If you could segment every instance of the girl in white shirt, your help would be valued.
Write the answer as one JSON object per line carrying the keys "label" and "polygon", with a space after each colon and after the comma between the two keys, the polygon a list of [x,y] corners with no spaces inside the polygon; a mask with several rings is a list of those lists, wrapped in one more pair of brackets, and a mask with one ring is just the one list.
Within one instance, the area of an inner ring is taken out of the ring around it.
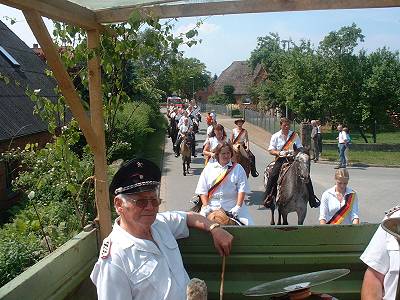
{"label": "girl in white shirt", "polygon": [[[349,179],[349,174],[346,168],[336,169],[335,176],[336,185],[324,192],[321,199],[320,212],[320,216],[319,218],[320,224],[359,224],[359,217],[358,198],[356,192],[351,188],[347,186]],[[349,201],[350,194],[352,198],[351,202],[346,202],[346,196]],[[342,208],[342,213],[338,212]]]}
{"label": "girl in white shirt", "polygon": [[216,161],[215,156],[216,158],[215,152],[217,148],[218,145],[222,145],[225,141],[226,143],[226,138],[227,136],[223,126],[221,124],[217,124],[214,128],[214,136],[209,138],[207,141],[203,150],[203,152],[205,159],[206,166],[208,162],[214,162]]}
{"label": "girl in white shirt", "polygon": [[[202,204],[201,212],[200,213],[206,216],[211,212],[221,208],[235,216],[245,225],[254,225],[254,222],[244,202],[245,196],[250,190],[246,174],[243,168],[240,164],[233,164],[231,160],[233,153],[232,147],[228,142],[224,142],[221,146],[218,146],[215,153],[216,161],[208,163],[201,174],[195,193],[200,196]],[[229,170],[229,168],[232,168],[226,178],[220,184],[210,198],[208,195],[209,191],[214,184],[217,178],[225,171]]]}

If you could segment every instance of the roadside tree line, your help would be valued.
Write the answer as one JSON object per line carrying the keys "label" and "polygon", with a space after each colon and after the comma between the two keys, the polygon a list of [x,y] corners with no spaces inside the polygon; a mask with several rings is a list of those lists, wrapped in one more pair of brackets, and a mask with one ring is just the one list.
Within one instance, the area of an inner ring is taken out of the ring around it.
{"label": "roadside tree line", "polygon": [[372,131],[374,141],[376,141],[376,124],[389,124],[389,114],[400,113],[400,67],[399,52],[384,47],[368,53],[363,49],[357,51],[360,42],[364,42],[364,34],[355,24],[341,28],[337,31],[330,32],[316,47],[308,40],[302,40],[297,43],[291,40],[282,40],[277,33],[271,33],[266,36],[258,38],[258,44],[251,54],[250,63],[253,69],[260,63],[267,72],[267,80],[262,83],[251,88],[251,95],[260,108],[275,108],[285,112],[286,105],[298,121],[317,119],[333,123],[342,123],[349,124],[358,129],[366,142],[365,131]]}

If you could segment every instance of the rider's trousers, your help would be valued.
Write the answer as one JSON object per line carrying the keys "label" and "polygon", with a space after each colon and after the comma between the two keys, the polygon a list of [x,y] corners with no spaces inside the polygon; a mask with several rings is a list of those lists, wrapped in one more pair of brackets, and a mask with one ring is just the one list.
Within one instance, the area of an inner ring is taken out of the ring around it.
{"label": "rider's trousers", "polygon": [[265,196],[266,197],[271,194],[272,190],[274,193],[275,196],[276,194],[276,187],[279,176],[279,174],[283,164],[284,163],[288,160],[287,159],[282,157],[279,157],[275,162],[275,163],[272,169],[270,176],[268,180],[266,189]]}

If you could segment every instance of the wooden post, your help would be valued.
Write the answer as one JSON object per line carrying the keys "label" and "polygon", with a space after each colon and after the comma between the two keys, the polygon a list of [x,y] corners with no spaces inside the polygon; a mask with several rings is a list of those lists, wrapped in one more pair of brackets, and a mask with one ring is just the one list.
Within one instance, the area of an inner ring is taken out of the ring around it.
{"label": "wooden post", "polygon": [[[99,59],[98,55],[94,55],[88,62],[89,88],[91,119],[91,123],[94,130],[97,141],[97,150],[94,154],[95,166],[95,193],[97,209],[98,215],[97,215],[100,227],[100,236],[102,241],[111,231],[111,216],[109,196],[107,180],[107,166],[105,148],[104,121],[103,110],[103,104],[101,84],[101,71]],[[99,45],[99,30],[87,30],[88,42],[88,48],[91,50],[95,50]]]}
{"label": "wooden post", "polygon": [[[65,68],[60,58],[57,50],[38,11],[28,10],[30,11],[23,11],[25,17],[29,25],[45,54],[48,64],[51,68],[55,77],[68,105],[77,121],[95,157],[95,168],[96,182],[95,186],[96,192],[96,200],[100,225],[100,236],[102,239],[108,235],[111,230],[111,217],[109,204],[106,172],[105,145],[103,123],[100,72],[98,59],[94,57],[93,62],[89,62],[89,76],[90,86],[91,110],[93,126],[97,129],[95,132],[88,116],[81,103],[81,99],[76,91],[72,81]],[[90,33],[91,40],[94,36]],[[96,37],[93,44],[96,45]],[[96,32],[97,37],[98,42],[98,32]]]}

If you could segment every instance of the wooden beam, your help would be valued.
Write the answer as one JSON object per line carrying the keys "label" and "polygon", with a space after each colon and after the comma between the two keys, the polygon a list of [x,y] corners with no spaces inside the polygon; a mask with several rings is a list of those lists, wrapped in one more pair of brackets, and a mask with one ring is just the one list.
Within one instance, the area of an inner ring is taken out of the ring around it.
{"label": "wooden beam", "polygon": [[102,25],[98,23],[94,12],[86,8],[71,2],[63,0],[0,0],[0,3],[25,11],[34,10],[40,13],[40,15],[47,17],[53,20],[79,26],[85,29],[95,29],[102,30]]}
{"label": "wooden beam", "polygon": [[[389,7],[400,7],[400,0],[306,0],[245,0],[200,2],[188,4],[175,4],[171,1],[154,1],[159,3],[152,6],[143,6],[140,8],[146,14],[150,13],[161,18],[190,17],[199,16],[250,13],[293,11],[318,10],[343,9],[380,8]],[[134,9],[136,9],[141,6],[127,7],[100,10],[96,12],[96,18],[99,23],[110,23],[126,21]],[[171,3],[161,5],[166,2]]]}
{"label": "wooden beam", "polygon": [[81,129],[84,134],[87,141],[95,154],[98,151],[97,146],[97,138],[91,126],[88,116],[81,103],[81,99],[76,91],[72,81],[63,64],[58,54],[58,52],[55,46],[39,13],[31,10],[29,11],[23,11],[25,17],[32,31],[44,52],[47,60],[47,64],[50,66],[57,81],[60,89],[63,94],[68,105],[74,116],[77,120]]}
{"label": "wooden beam", "polygon": [[[100,227],[100,233],[101,241],[108,236],[112,229],[110,205],[107,178],[107,166],[105,148],[104,120],[103,111],[103,104],[101,84],[101,71],[99,57],[95,56],[88,61],[90,106],[91,116],[91,123],[94,129],[97,140],[97,150],[94,154],[95,170],[95,191],[97,210],[97,217]],[[98,48],[100,43],[99,31],[95,30],[87,30],[88,42],[88,48],[94,50]]]}

